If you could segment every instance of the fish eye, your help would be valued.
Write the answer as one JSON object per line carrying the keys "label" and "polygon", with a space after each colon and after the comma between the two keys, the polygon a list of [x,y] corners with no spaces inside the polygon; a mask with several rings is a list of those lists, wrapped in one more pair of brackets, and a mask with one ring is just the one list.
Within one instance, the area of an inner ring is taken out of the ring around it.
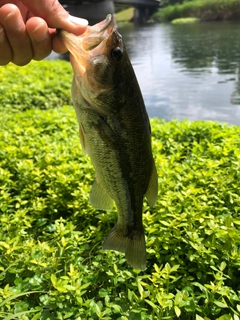
{"label": "fish eye", "polygon": [[111,52],[111,56],[114,61],[120,61],[123,55],[123,52],[121,48],[120,47],[117,47],[113,48]]}

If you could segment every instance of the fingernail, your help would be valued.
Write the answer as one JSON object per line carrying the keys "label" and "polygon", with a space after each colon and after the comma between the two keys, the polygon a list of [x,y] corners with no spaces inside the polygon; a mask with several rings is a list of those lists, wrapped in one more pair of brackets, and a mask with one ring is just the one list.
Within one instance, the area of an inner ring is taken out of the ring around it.
{"label": "fingernail", "polygon": [[3,27],[0,25],[0,43],[4,42],[5,40],[5,35]]}
{"label": "fingernail", "polygon": [[41,42],[47,38],[48,34],[47,32],[43,33],[42,29],[42,25],[41,24],[35,28],[32,32],[31,34],[34,38],[34,41],[39,42]]}
{"label": "fingernail", "polygon": [[14,24],[14,29],[17,31],[21,30],[23,26],[22,20],[20,19],[16,19],[16,12],[14,11],[12,12],[11,12],[6,16],[4,20],[5,20],[5,24],[6,22],[8,26],[9,25],[12,29]]}
{"label": "fingernail", "polygon": [[68,20],[69,18],[69,22],[70,20],[73,24],[77,25],[86,26],[88,25],[88,21],[85,19],[84,19],[70,15],[69,16]]}

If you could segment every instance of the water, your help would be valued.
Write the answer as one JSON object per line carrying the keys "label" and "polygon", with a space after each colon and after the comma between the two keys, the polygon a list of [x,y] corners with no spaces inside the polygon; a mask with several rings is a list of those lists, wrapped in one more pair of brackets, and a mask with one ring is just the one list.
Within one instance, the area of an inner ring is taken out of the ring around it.
{"label": "water", "polygon": [[132,25],[118,28],[123,37],[127,48],[141,88],[149,116],[163,118],[169,120],[174,118],[196,120],[213,120],[240,125],[240,24],[229,22],[214,22],[186,25],[159,24],[137,27]]}
{"label": "water", "polygon": [[240,24],[234,23],[228,23],[215,22],[187,25],[158,24],[137,28],[133,26],[123,28],[119,30],[123,36],[140,85],[148,112],[151,117],[157,117],[169,120],[175,118],[182,119],[187,118],[193,120],[214,120],[240,125]]}

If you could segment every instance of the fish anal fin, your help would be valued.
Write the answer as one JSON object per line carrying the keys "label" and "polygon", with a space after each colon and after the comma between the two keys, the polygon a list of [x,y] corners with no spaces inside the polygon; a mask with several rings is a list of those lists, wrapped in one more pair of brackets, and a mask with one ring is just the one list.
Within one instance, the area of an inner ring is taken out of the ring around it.
{"label": "fish anal fin", "polygon": [[126,260],[128,264],[132,267],[136,269],[143,270],[146,268],[146,247],[145,242],[144,231],[137,233],[132,236],[125,235],[121,232],[120,228],[119,231],[116,225],[111,231],[105,241],[103,245],[103,250],[113,250],[125,253]]}
{"label": "fish anal fin", "polygon": [[145,195],[147,199],[150,206],[153,207],[154,207],[157,201],[158,193],[158,179],[157,172],[156,168],[155,163],[153,163],[152,170],[150,178],[148,187]]}
{"label": "fish anal fin", "polygon": [[107,194],[104,188],[98,183],[97,179],[95,179],[92,186],[90,193],[90,202],[93,207],[97,209],[106,210],[111,210],[113,206],[114,202],[111,197]]}

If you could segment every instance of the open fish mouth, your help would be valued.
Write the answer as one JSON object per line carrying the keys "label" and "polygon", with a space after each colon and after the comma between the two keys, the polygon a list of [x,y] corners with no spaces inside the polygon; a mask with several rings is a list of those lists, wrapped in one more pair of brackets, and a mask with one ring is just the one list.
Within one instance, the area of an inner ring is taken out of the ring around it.
{"label": "open fish mouth", "polygon": [[73,34],[67,32],[63,30],[57,30],[60,38],[70,53],[70,59],[73,66],[74,71],[81,75],[85,72],[89,59],[93,56],[99,55],[104,53],[106,47],[106,43],[108,39],[112,34],[114,29],[114,24],[113,17],[110,13],[106,18],[106,19],[92,26],[89,26],[85,32],[81,36],[77,36]]}

